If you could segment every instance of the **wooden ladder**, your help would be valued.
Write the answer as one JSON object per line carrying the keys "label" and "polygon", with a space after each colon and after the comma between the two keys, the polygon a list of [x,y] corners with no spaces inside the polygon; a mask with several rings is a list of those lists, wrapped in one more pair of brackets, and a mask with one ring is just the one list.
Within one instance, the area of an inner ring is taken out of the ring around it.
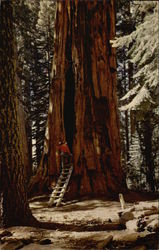
{"label": "wooden ladder", "polygon": [[62,170],[60,176],[56,185],[50,197],[49,202],[49,207],[50,207],[54,204],[56,204],[56,207],[60,206],[61,203],[67,188],[73,169],[73,162],[65,163],[65,156],[62,156],[61,159],[61,164]]}

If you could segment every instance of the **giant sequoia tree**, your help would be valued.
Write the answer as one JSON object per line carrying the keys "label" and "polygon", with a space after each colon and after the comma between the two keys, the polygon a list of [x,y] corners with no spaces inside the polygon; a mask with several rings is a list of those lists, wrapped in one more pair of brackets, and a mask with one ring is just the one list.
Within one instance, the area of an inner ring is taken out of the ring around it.
{"label": "giant sequoia tree", "polygon": [[25,188],[25,184],[23,176],[24,170],[22,151],[21,147],[22,145],[19,138],[19,126],[21,123],[18,117],[18,107],[17,94],[18,94],[16,78],[16,63],[14,49],[13,23],[12,6],[12,1],[2,1],[0,8],[0,36],[1,44],[0,48],[1,54],[0,60],[1,74],[0,89],[1,93],[0,104],[0,223],[2,226],[23,225],[27,225],[35,221],[32,215],[27,201],[27,197]]}
{"label": "giant sequoia tree", "polygon": [[72,151],[74,160],[74,172],[71,180],[69,192],[70,196],[94,194],[108,194],[111,192],[119,192],[125,185],[123,174],[120,163],[120,152],[119,129],[117,114],[116,85],[116,67],[115,50],[110,47],[110,39],[113,39],[115,34],[115,5],[114,0],[108,1],[77,1],[66,0],[57,2],[55,50],[54,60],[52,69],[53,77],[50,99],[48,122],[48,131],[45,150],[45,154],[48,154],[49,173],[55,181],[60,171],[59,161],[57,155],[57,147],[58,141],[61,137],[66,139]]}

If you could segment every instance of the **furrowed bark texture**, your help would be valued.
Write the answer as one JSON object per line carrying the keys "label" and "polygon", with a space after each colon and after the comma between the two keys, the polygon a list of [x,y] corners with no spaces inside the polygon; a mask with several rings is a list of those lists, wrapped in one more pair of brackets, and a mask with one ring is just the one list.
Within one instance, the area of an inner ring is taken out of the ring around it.
{"label": "furrowed bark texture", "polygon": [[71,181],[68,196],[73,197],[77,195],[105,195],[113,192],[118,193],[125,185],[124,178],[120,163],[120,152],[119,125],[117,115],[116,86],[116,69],[115,50],[111,48],[110,41],[115,35],[115,27],[114,0],[106,1],[75,1],[68,0],[64,1],[59,1],[57,5],[56,27],[55,50],[54,61],[52,69],[53,77],[52,87],[50,97],[50,101],[48,121],[48,138],[47,136],[49,174],[53,176],[53,180],[56,180],[60,170],[59,160],[57,152],[57,145],[60,138],[66,139],[72,151],[74,159],[74,172]]}
{"label": "furrowed bark texture", "polygon": [[[29,181],[29,180],[32,174],[32,167],[31,158],[29,150],[29,145],[27,137],[26,128],[26,124],[25,115],[22,103],[18,99],[18,107],[17,114],[19,118],[19,139],[20,139],[23,152],[22,153],[22,161],[24,165],[24,171],[23,171],[26,184],[27,186]],[[18,78],[17,80],[19,81]]]}
{"label": "furrowed bark texture", "polygon": [[20,122],[17,115],[18,113],[17,89],[16,76],[16,70],[14,48],[13,23],[12,8],[12,1],[2,1],[0,9],[0,37],[1,43],[0,47],[1,55],[0,64],[1,62],[0,97],[1,95],[0,102],[0,224],[1,226],[24,225],[28,225],[34,222],[28,203],[27,198],[24,181],[23,174],[24,169],[22,153],[21,142],[19,139],[19,126]]}

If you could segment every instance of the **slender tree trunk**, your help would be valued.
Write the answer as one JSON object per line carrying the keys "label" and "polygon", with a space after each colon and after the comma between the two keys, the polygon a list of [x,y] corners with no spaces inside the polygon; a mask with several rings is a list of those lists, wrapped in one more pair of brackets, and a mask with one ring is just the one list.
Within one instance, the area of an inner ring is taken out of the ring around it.
{"label": "slender tree trunk", "polygon": [[151,122],[151,112],[146,112],[144,115],[144,116],[143,120],[139,121],[136,126],[139,138],[141,151],[143,158],[140,173],[143,177],[141,180],[142,183],[144,183],[144,180],[149,186],[149,191],[150,191],[154,192],[155,190],[156,183],[155,182],[155,168],[153,152],[152,147],[152,140],[153,128]]}
{"label": "slender tree trunk", "polygon": [[[125,132],[126,148],[126,158],[127,162],[129,161],[130,157],[129,151],[130,149],[129,131],[129,114],[127,110],[125,112]],[[126,67],[126,60],[125,49],[123,49],[123,66],[124,64],[123,69],[123,77],[125,89],[125,93],[127,92],[127,88],[129,88],[127,80]]]}
{"label": "slender tree trunk", "polygon": [[0,88],[1,92],[0,105],[0,174],[0,223],[2,226],[23,225],[29,225],[36,221],[33,217],[29,208],[23,176],[24,168],[22,157],[22,145],[19,139],[19,126],[20,122],[17,115],[18,113],[17,89],[16,76],[16,63],[14,51],[13,23],[12,8],[12,1],[2,1],[0,9],[0,35],[1,45],[0,49],[1,53],[1,75]]}
{"label": "slender tree trunk", "polygon": [[143,128],[144,146],[144,154],[146,169],[146,179],[151,191],[154,192],[155,190],[155,172],[154,163],[154,159],[152,151],[152,133],[151,118],[151,113],[147,113],[143,122]]}

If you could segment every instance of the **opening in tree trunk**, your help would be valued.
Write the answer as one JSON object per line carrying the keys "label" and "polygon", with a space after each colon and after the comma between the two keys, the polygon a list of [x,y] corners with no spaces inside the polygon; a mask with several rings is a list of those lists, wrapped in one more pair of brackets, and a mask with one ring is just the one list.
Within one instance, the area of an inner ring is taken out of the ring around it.
{"label": "opening in tree trunk", "polygon": [[67,70],[65,76],[65,82],[66,80],[65,88],[64,107],[64,125],[66,138],[68,145],[72,152],[73,139],[75,122],[74,100],[75,88],[75,82],[73,69],[72,56],[71,47],[71,43],[67,42],[66,45],[66,61],[67,67],[66,65]]}

